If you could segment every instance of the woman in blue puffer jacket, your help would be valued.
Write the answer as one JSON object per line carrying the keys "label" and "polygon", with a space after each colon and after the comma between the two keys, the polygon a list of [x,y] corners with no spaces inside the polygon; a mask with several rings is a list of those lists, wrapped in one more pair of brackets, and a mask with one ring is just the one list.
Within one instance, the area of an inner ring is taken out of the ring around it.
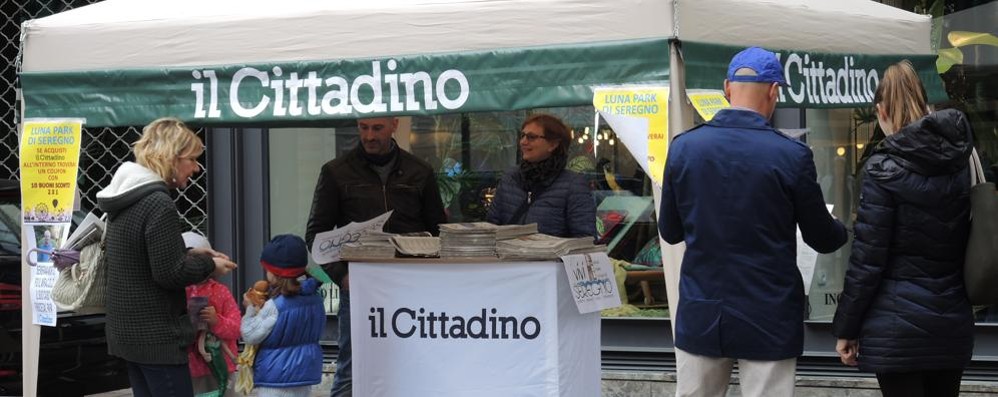
{"label": "woman in blue puffer jacket", "polygon": [[965,115],[957,110],[944,110],[927,115],[925,92],[911,64],[904,61],[887,68],[876,92],[875,101],[880,125],[887,136],[865,166],[853,246],[844,286],[834,320],[834,333],[839,339],[836,347],[843,363],[876,373],[884,396],[957,396],[964,367],[970,360],[973,348],[973,318],[963,281],[963,265],[969,230],[969,184],[968,159],[972,149],[972,132]]}
{"label": "woman in blue puffer jacket", "polygon": [[569,128],[558,118],[545,114],[535,114],[522,123],[519,144],[522,156],[518,167],[506,172],[497,188],[493,202],[486,220],[497,225],[537,223],[539,232],[558,237],[596,237],[595,219],[595,203],[587,183],[582,175],[565,169],[568,149],[571,139]]}

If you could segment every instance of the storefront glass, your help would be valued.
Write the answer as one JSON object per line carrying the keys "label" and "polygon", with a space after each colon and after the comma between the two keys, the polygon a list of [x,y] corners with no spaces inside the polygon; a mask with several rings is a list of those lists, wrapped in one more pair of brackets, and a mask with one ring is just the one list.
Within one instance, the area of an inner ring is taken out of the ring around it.
{"label": "storefront glass", "polygon": [[[574,131],[567,168],[583,174],[588,182],[597,205],[597,227],[600,242],[608,245],[610,257],[617,260],[628,297],[629,305],[606,312],[606,316],[627,317],[667,317],[667,306],[652,200],[651,183],[634,159],[605,124],[594,125],[595,113],[591,106],[503,112],[490,112],[402,117],[396,138],[401,146],[436,169],[440,193],[450,222],[484,221],[493,190],[504,172],[516,166],[519,154],[517,141],[522,121],[534,112],[549,113],[561,118]],[[357,130],[348,122],[333,128],[269,129],[271,234],[290,233],[304,234],[315,184],[322,164],[356,146]]]}
{"label": "storefront glass", "polygon": [[[950,100],[936,105],[936,109],[955,108],[965,112],[975,133],[975,146],[980,154],[987,180],[991,182],[998,180],[998,35],[998,2],[962,8],[955,5],[946,7],[948,14],[934,21],[940,29],[937,37],[940,60],[937,65]],[[863,108],[826,110],[808,109],[804,111],[804,126],[808,130],[807,142],[813,151],[820,184],[827,203],[836,205],[833,213],[851,229],[858,200],[859,179],[864,161],[884,135],[877,126],[873,108]],[[832,320],[848,264],[851,243],[834,253],[818,257],[808,299],[810,321],[828,322]],[[974,309],[977,323],[998,323],[998,307],[980,306]]]}

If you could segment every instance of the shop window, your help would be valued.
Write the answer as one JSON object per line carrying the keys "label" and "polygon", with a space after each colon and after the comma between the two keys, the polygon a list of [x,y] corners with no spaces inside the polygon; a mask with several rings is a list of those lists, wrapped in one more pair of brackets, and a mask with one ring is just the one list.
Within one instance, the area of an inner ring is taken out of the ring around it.
{"label": "shop window", "polygon": [[[490,112],[401,117],[396,137],[400,145],[434,168],[450,223],[483,221],[494,190],[503,173],[515,167],[519,157],[518,139],[521,122],[535,112],[549,113],[562,119],[574,131],[567,168],[585,175],[597,205],[597,227],[601,243],[608,244],[610,257],[614,259],[629,305],[604,314],[625,317],[667,317],[667,304],[650,182],[632,156],[616,139],[614,132],[605,123],[595,124],[595,110],[590,106],[502,112]],[[270,129],[269,134],[271,211],[270,220],[271,234],[292,233],[303,235],[320,166],[356,146],[357,132],[352,122],[344,122],[333,128]],[[335,299],[326,309],[335,310]],[[335,289],[328,292],[335,298]]]}

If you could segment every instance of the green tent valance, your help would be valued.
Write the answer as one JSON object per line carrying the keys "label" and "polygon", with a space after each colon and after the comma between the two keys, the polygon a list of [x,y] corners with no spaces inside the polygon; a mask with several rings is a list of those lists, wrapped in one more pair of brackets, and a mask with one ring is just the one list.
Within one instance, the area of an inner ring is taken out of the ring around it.
{"label": "green tent valance", "polygon": [[666,82],[669,77],[668,38],[662,38],[468,52],[413,55],[381,58],[259,64],[147,69],[25,73],[21,75],[25,106],[25,117],[84,117],[88,126],[116,126],[143,125],[161,116],[174,116],[197,125],[265,125],[392,115],[416,115],[582,105],[590,104],[594,85]]}
{"label": "green tent valance", "polygon": [[[911,60],[926,87],[929,103],[945,102],[948,98],[935,66],[936,55],[876,55],[819,53],[800,51],[772,49],[780,57],[789,86],[781,90],[779,107],[825,108],[871,106],[875,90],[886,67],[903,59]],[[680,44],[686,72],[686,86],[690,89],[723,89],[723,83],[731,57],[745,47],[740,47],[684,41]]]}

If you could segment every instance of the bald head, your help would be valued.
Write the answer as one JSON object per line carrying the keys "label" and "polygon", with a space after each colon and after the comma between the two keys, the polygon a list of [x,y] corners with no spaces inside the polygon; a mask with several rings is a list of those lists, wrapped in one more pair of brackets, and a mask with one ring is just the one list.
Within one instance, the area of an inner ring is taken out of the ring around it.
{"label": "bald head", "polygon": [[737,107],[751,109],[762,115],[767,119],[771,118],[777,103],[779,92],[779,85],[775,83],[739,82],[733,82],[725,79],[724,86],[724,90],[732,107]]}

